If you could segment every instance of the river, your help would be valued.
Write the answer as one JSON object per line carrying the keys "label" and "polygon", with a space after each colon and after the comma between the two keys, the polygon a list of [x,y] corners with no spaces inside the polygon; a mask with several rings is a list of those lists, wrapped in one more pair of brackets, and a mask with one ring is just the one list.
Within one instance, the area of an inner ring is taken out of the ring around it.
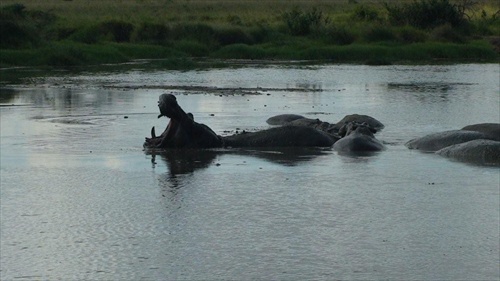
{"label": "river", "polygon": [[[139,65],[125,71],[77,72],[58,72],[22,79],[20,84],[3,81],[0,92],[1,142],[0,171],[1,197],[1,280],[381,280],[498,280],[500,276],[500,168],[455,162],[436,155],[407,149],[403,143],[413,138],[476,123],[500,122],[500,66],[496,64],[474,64],[414,66],[308,65],[248,65],[244,67],[186,71],[145,70]],[[268,128],[265,119],[276,114],[293,113],[334,123],[347,114],[367,114],[381,121],[386,127],[376,136],[387,145],[387,150],[368,156],[339,155],[330,149],[236,150],[181,151],[152,155],[142,150],[142,143],[153,125],[160,133],[168,123],[166,118],[158,119],[157,99],[161,93],[173,93],[182,107],[220,135]]]}

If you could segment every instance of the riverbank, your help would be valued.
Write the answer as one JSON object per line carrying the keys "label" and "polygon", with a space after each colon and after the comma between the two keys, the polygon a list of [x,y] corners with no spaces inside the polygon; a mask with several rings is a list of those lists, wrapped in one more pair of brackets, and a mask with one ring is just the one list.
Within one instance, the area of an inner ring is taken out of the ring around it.
{"label": "riverbank", "polygon": [[[394,6],[363,1],[359,4],[355,1],[322,1],[305,4],[299,1],[274,1],[275,9],[264,9],[255,2],[234,3],[230,1],[169,1],[165,3],[158,1],[121,1],[119,6],[113,1],[100,1],[91,5],[84,5],[83,1],[47,1],[41,4],[36,1],[6,1],[0,10],[2,34],[0,41],[0,67],[31,66],[55,66],[60,67],[128,62],[140,59],[159,59],[161,67],[179,69],[197,67],[199,59],[294,60],[309,60],[339,63],[384,64],[451,62],[498,62],[500,58],[500,27],[499,4],[487,1],[480,6],[464,6],[467,1],[449,2],[445,0],[419,0],[420,7],[407,2]],[[411,19],[411,15],[424,8],[434,10],[443,15],[420,22]],[[404,19],[399,15],[407,13]]]}

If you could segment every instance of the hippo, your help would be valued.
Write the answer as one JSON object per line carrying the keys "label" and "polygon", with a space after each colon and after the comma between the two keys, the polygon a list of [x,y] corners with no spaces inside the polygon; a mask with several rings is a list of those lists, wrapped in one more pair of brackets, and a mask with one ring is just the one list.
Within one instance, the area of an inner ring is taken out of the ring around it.
{"label": "hippo", "polygon": [[500,123],[482,123],[478,124],[475,124],[466,126],[461,129],[462,130],[471,131],[475,131],[484,133],[494,138],[495,139],[500,141]]}
{"label": "hippo", "polygon": [[312,127],[319,130],[323,131],[329,134],[332,134],[338,137],[339,130],[347,124],[351,122],[364,123],[368,126],[371,127],[371,131],[374,133],[384,128],[384,125],[379,121],[372,117],[367,115],[363,115],[355,114],[347,115],[337,123],[333,124],[316,119],[307,118],[303,116],[294,114],[281,114],[269,118],[265,121],[271,125],[284,125],[305,126]]}
{"label": "hippo", "polygon": [[151,137],[146,137],[144,144],[144,148],[212,148],[235,147],[331,147],[338,139],[324,132],[311,127],[287,125],[287,126],[271,128],[266,130],[248,133],[244,133],[223,137],[218,135],[206,125],[195,122],[192,114],[186,113],[178,104],[175,96],[171,94],[162,94],[159,98],[158,105],[160,112],[158,118],[165,116],[171,119],[165,130],[160,136],[156,136],[154,126],[151,131]]}
{"label": "hippo", "polygon": [[484,165],[493,165],[497,166],[500,165],[500,141],[489,140],[483,139],[477,139],[449,146],[441,149],[435,152],[436,154],[453,159],[460,161]]}
{"label": "hippo", "polygon": [[481,123],[466,126],[459,130],[452,130],[430,134],[423,137],[414,139],[409,141],[405,144],[408,148],[429,152],[434,152],[435,154],[461,161],[487,165],[500,165],[500,123]]}
{"label": "hippo", "polygon": [[500,140],[498,136],[495,136],[488,133],[484,133],[479,131],[465,130],[450,130],[448,131],[440,132],[427,135],[426,136],[410,140],[405,144],[408,148],[413,149],[429,152],[434,152],[451,145],[457,144],[473,140],[479,139]]}
{"label": "hippo", "polygon": [[370,116],[366,115],[354,114],[350,114],[352,115],[347,115],[342,119],[340,121],[336,123],[336,127],[340,129],[341,127],[350,122],[365,123],[376,132],[379,131],[385,127],[381,122],[374,118]]}
{"label": "hippo", "polygon": [[293,114],[283,114],[275,116],[274,116],[267,119],[266,122],[270,125],[284,125],[290,122],[300,119],[302,119],[307,118],[301,115]]}
{"label": "hippo", "polygon": [[357,153],[374,152],[384,150],[385,146],[381,142],[375,138],[374,133],[374,129],[366,123],[349,122],[339,129],[344,136],[333,145],[333,149],[341,153]]}
{"label": "hippo", "polygon": [[165,130],[158,138],[155,133],[155,128],[153,127],[151,131],[151,138],[146,138],[144,145],[144,147],[153,148],[203,148],[222,147],[223,143],[223,139],[206,125],[195,122],[192,114],[187,114],[177,103],[175,96],[168,94],[164,94],[159,97],[158,105],[160,112],[158,118],[165,116],[171,119]]}

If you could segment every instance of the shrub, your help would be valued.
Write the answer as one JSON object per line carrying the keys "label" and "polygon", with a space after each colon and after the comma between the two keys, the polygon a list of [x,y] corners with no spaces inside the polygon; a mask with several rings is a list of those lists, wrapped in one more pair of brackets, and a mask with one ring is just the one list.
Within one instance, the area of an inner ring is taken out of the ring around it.
{"label": "shrub", "polygon": [[372,7],[364,5],[358,5],[353,11],[351,16],[354,20],[369,21],[375,21],[380,20],[379,15],[377,10]]}
{"label": "shrub", "polygon": [[465,37],[458,33],[456,29],[455,29],[449,24],[444,24],[446,25],[439,26],[433,29],[430,34],[431,39],[435,41],[448,42],[461,43],[465,43],[466,41]]}
{"label": "shrub", "polygon": [[500,36],[500,10],[496,11],[497,12],[490,15],[484,10],[483,11],[482,9],[480,18],[478,20],[474,21],[474,27],[476,31],[479,35],[484,35],[488,36],[493,35]]}
{"label": "shrub", "polygon": [[187,23],[183,24],[179,24],[175,25],[172,29],[172,39],[176,40],[180,40],[185,39],[195,41],[208,45],[212,45],[216,44],[216,33],[214,29],[209,25],[201,23]]}
{"label": "shrub", "polygon": [[411,43],[424,42],[427,38],[427,34],[424,32],[414,27],[410,26],[404,26],[396,30],[397,34],[397,37],[400,42],[407,43]]}
{"label": "shrub", "polygon": [[235,27],[232,27],[228,28],[222,28],[216,31],[216,36],[217,40],[222,46],[239,43],[245,44],[249,44],[253,43],[253,41],[251,37],[245,32],[240,28]]}
{"label": "shrub", "polygon": [[399,25],[409,25],[420,28],[433,28],[445,24],[449,24],[454,27],[461,26],[467,22],[465,14],[465,6],[456,5],[447,0],[419,0],[408,4],[398,5],[391,5],[387,3],[383,3],[388,13],[389,20],[392,24]]}
{"label": "shrub", "polygon": [[313,29],[317,29],[323,25],[329,22],[329,19],[324,17],[323,16],[322,12],[315,8],[309,12],[305,13],[301,11],[297,8],[295,8],[289,12],[285,12],[282,16],[284,22],[288,28],[289,32],[293,35],[300,36],[309,35]]}
{"label": "shrub", "polygon": [[96,43],[100,41],[127,42],[129,42],[133,29],[133,25],[130,23],[115,20],[111,20],[94,25],[84,27],[77,30],[68,38],[75,41],[89,44]]}
{"label": "shrub", "polygon": [[5,48],[15,48],[30,47],[38,45],[43,41],[43,31],[45,27],[54,22],[56,18],[54,14],[38,11],[28,11],[24,5],[20,4],[13,4],[0,8],[0,47]]}
{"label": "shrub", "polygon": [[391,28],[386,26],[380,25],[369,26],[368,29],[364,32],[363,37],[363,39],[368,42],[393,41],[394,41],[398,38]]}
{"label": "shrub", "polygon": [[101,34],[98,26],[97,25],[93,25],[91,26],[87,26],[78,29],[67,38],[69,39],[78,42],[89,44],[91,44],[96,43],[102,39],[102,34]]}
{"label": "shrub", "polygon": [[178,40],[180,41],[175,41],[173,44],[173,48],[186,54],[195,57],[200,57],[207,56],[209,53],[209,48],[205,45],[199,42],[195,41],[183,40]]}
{"label": "shrub", "polygon": [[12,21],[0,19],[0,48],[11,48],[28,47],[32,45],[36,45],[40,40],[40,38],[37,33],[35,29],[29,26],[23,25],[15,21]]}
{"label": "shrub", "polygon": [[129,42],[133,29],[134,28],[132,24],[124,21],[116,20],[112,20],[101,23],[99,27],[101,34],[106,37],[111,36],[111,41],[118,42]]}
{"label": "shrub", "polygon": [[255,43],[262,43],[267,41],[271,39],[273,32],[269,26],[261,24],[258,24],[257,26],[250,28],[248,32],[252,39]]}
{"label": "shrub", "polygon": [[166,25],[154,23],[144,23],[133,33],[133,41],[140,42],[144,42],[160,44],[168,40],[170,33],[170,29]]}
{"label": "shrub", "polygon": [[325,39],[326,42],[338,45],[348,45],[353,43],[356,39],[356,34],[347,28],[343,26],[332,26],[334,27],[327,28],[324,33]]}

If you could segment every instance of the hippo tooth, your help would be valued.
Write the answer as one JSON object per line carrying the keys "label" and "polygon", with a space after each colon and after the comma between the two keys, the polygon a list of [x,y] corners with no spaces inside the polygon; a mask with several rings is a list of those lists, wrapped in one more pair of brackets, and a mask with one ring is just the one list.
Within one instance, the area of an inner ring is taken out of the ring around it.
{"label": "hippo tooth", "polygon": [[154,125],[151,130],[151,134],[152,138],[156,138],[155,129]]}

